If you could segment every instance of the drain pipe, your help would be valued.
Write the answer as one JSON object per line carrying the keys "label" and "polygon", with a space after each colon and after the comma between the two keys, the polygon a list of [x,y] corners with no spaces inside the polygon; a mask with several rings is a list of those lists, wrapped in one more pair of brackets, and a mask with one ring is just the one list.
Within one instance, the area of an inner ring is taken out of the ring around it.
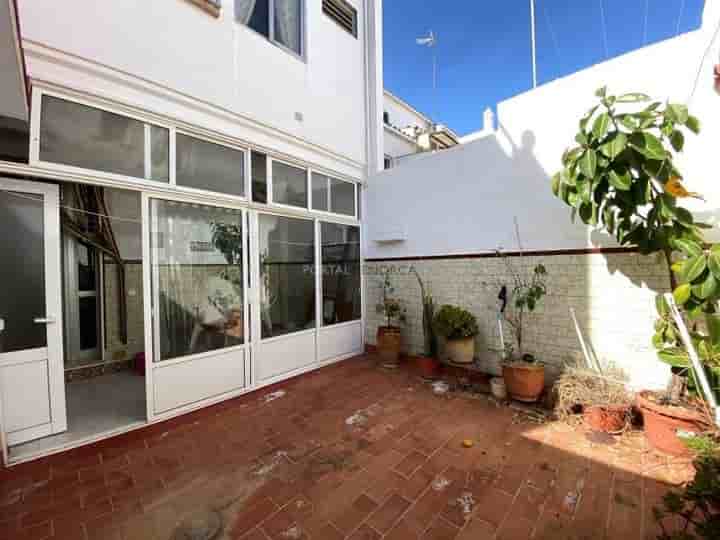
{"label": "drain pipe", "polygon": [[715,398],[696,350],[690,337],[688,330],[675,302],[673,295],[667,292],[664,297],[670,309],[672,315],[679,329],[681,338],[688,352],[691,362],[691,366],[696,376],[697,380],[699,380],[702,391],[710,407],[714,412],[716,425],[720,427],[720,415]]}

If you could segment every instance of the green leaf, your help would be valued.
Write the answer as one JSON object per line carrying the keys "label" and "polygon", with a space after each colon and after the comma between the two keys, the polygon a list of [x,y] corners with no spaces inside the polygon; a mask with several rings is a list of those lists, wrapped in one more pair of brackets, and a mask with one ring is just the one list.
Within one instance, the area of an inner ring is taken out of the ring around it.
{"label": "green leaf", "polygon": [[606,95],[607,91],[607,87],[605,86],[602,87],[596,90],[595,95],[597,97],[604,98]]}
{"label": "green leaf", "polygon": [[691,258],[684,264],[683,273],[685,282],[691,283],[704,272],[707,267],[707,262],[705,254],[701,253],[700,255]]}
{"label": "green leaf", "polygon": [[689,117],[688,109],[686,105],[678,104],[668,104],[666,111],[666,117],[670,120],[679,123],[684,124],[688,121]]}
{"label": "green leaf", "polygon": [[610,119],[608,113],[605,112],[599,115],[595,120],[593,124],[592,131],[595,138],[599,140],[603,138],[607,133],[609,125]]}
{"label": "green leaf", "polygon": [[698,118],[694,116],[690,115],[689,115],[687,120],[685,124],[689,130],[696,134],[700,133],[700,122]]}
{"label": "green leaf", "polygon": [[580,130],[584,132],[590,119],[596,111],[600,105],[596,105],[590,109],[581,119],[579,123]]}
{"label": "green leaf", "polygon": [[692,257],[696,257],[702,254],[702,249],[701,245],[688,239],[681,238],[679,239],[675,239],[675,244],[677,248],[684,252],[687,256]]}
{"label": "green leaf", "polygon": [[580,158],[579,163],[580,170],[585,177],[589,178],[594,178],[597,166],[597,157],[596,152],[592,149],[587,149]]}
{"label": "green leaf", "polygon": [[558,197],[560,186],[560,179],[561,177],[560,173],[556,173],[552,178],[551,188],[554,195]]}
{"label": "green leaf", "polygon": [[624,133],[618,132],[610,141],[600,146],[599,150],[605,155],[609,158],[613,160],[626,148],[628,140],[627,136]]}
{"label": "green leaf", "polygon": [[689,364],[689,357],[684,349],[676,348],[668,349],[658,352],[658,358],[665,363],[674,367],[687,367]]}
{"label": "green leaf", "polygon": [[708,267],[713,276],[720,281],[720,253],[712,249],[708,257]]}
{"label": "green leaf", "polygon": [[632,182],[632,178],[629,171],[625,170],[620,173],[613,169],[610,169],[608,176],[608,180],[612,186],[619,190],[626,191],[630,190]]}
{"label": "green leaf", "polygon": [[702,300],[706,300],[707,299],[714,294],[717,288],[717,280],[713,277],[712,273],[708,273],[706,278],[701,285],[699,285],[692,287],[693,295]]}
{"label": "green leaf", "polygon": [[679,305],[683,305],[690,299],[691,295],[691,286],[686,283],[679,286],[673,291],[673,295],[675,302]]}
{"label": "green leaf", "polygon": [[659,315],[663,317],[669,314],[669,307],[665,298],[663,294],[657,294],[655,298],[656,309]]}
{"label": "green leaf", "polygon": [[684,146],[684,136],[682,132],[678,130],[674,130],[671,134],[669,138],[673,149],[677,152],[681,152]]}
{"label": "green leaf", "polygon": [[587,137],[584,132],[580,132],[579,131],[575,137],[575,141],[579,144],[584,146],[588,144],[589,141],[588,141]]}
{"label": "green leaf", "polygon": [[652,134],[647,132],[635,132],[630,136],[629,143],[631,147],[632,147],[646,157],[653,160],[664,160],[666,156],[666,152],[660,140]]}
{"label": "green leaf", "polygon": [[643,93],[627,93],[617,97],[617,102],[622,103],[633,103],[649,101],[651,98],[647,95]]}

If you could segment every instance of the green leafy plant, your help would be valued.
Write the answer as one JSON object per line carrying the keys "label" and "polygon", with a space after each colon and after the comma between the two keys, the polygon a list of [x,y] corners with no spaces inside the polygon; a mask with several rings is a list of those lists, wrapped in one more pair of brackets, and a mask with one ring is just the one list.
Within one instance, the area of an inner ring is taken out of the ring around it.
{"label": "green leafy plant", "polygon": [[[513,334],[517,348],[518,356],[524,360],[532,362],[535,357],[525,353],[523,346],[524,342],[524,333],[525,313],[534,311],[547,293],[546,281],[547,277],[547,271],[544,265],[539,264],[534,267],[530,276],[525,275],[511,262],[510,258],[500,254],[504,261],[512,281],[512,288],[508,300],[512,309],[503,311],[503,318],[508,324]],[[511,360],[514,347],[509,342],[504,353],[504,359]]]}
{"label": "green leafy plant", "polygon": [[435,357],[437,353],[437,337],[434,330],[433,324],[433,320],[435,313],[435,306],[433,297],[430,293],[425,284],[416,270],[412,267],[411,271],[415,276],[421,291],[422,309],[422,319],[424,343],[424,355],[431,358]]}
{"label": "green leafy plant", "polygon": [[[663,508],[653,507],[654,517],[664,531],[657,540],[688,540],[699,539],[708,540],[720,538],[720,459],[716,456],[704,456],[695,461],[696,474],[693,480],[681,491],[670,491],[663,498]],[[672,526],[680,520],[680,527]]]}
{"label": "green leafy plant", "polygon": [[381,287],[381,293],[382,295],[381,302],[376,305],[376,311],[384,316],[386,320],[386,326],[389,327],[393,326],[393,322],[402,323],[406,321],[406,308],[402,305],[400,301],[392,297],[395,291],[390,278],[391,272],[388,268],[383,274],[383,279]]}
{"label": "green leafy plant", "polygon": [[[720,247],[707,248],[702,233],[709,225],[697,222],[687,209],[678,204],[679,200],[689,197],[702,198],[699,194],[688,191],[673,160],[675,155],[683,150],[686,132],[699,133],[700,121],[690,114],[686,105],[659,102],[640,92],[614,96],[601,87],[596,93],[599,102],[580,119],[574,146],[566,150],[562,157],[563,169],[552,177],[552,192],[570,207],[572,216],[611,235],[622,246],[635,246],[643,254],[662,253],[669,268],[669,281],[675,300],[692,326],[698,351],[711,371],[720,377],[716,357],[720,351],[720,332],[712,331],[719,326],[715,315],[720,294]],[[684,394],[690,369],[689,359],[679,339],[679,334],[664,301],[657,301],[659,318],[653,343],[659,352],[659,358],[671,366],[673,374],[668,390],[668,398],[676,403]]]}
{"label": "green leafy plant", "polygon": [[438,312],[434,319],[434,327],[436,332],[449,340],[459,339],[473,337],[478,334],[479,330],[476,318],[472,313],[459,307],[450,305],[443,305]]}

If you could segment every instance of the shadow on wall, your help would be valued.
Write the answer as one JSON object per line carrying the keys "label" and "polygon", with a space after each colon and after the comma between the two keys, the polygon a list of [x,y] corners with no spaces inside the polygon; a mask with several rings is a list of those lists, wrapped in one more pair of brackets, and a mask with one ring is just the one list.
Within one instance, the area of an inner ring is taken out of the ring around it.
{"label": "shadow on wall", "polygon": [[[408,352],[417,353],[423,349],[422,314],[419,287],[409,269],[414,267],[429,287],[438,306],[447,303],[465,308],[477,316],[481,332],[476,341],[476,354],[488,371],[499,373],[500,334],[497,321],[499,287],[503,284],[511,286],[511,276],[505,263],[493,254],[498,248],[511,253],[511,263],[528,276],[537,263],[548,269],[548,293],[537,311],[526,318],[525,349],[547,363],[550,381],[565,362],[582,360],[582,351],[569,310],[574,308],[580,327],[602,361],[614,362],[628,372],[635,387],[662,387],[666,380],[666,368],[657,361],[651,344],[655,293],[667,289],[667,273],[664,261],[631,253],[593,252],[588,246],[616,247],[611,237],[571,222],[569,209],[550,192],[550,171],[546,171],[536,157],[537,136],[531,130],[523,131],[518,145],[501,123],[497,133],[462,146],[418,158],[373,177],[367,192],[367,342],[374,343],[377,327],[384,323],[375,309],[380,300],[383,267],[393,270],[392,281],[397,295],[409,310],[404,335]],[[520,244],[515,231],[515,219],[520,230]],[[513,339],[506,328],[505,341]]]}

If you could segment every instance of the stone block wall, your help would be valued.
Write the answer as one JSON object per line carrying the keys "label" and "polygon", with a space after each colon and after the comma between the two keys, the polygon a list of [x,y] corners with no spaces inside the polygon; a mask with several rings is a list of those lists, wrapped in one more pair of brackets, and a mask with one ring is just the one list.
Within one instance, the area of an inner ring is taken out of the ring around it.
{"label": "stone block wall", "polygon": [[[651,342],[655,315],[654,300],[656,294],[669,288],[666,263],[660,257],[623,253],[564,254],[510,256],[510,262],[524,274],[529,275],[536,264],[542,263],[548,271],[547,284],[548,293],[537,310],[526,317],[524,349],[546,363],[550,378],[557,374],[566,361],[582,359],[581,347],[569,312],[571,306],[575,310],[581,329],[601,360],[615,363],[627,372],[635,387],[660,387],[665,385],[668,369],[657,360]],[[417,270],[432,294],[438,308],[443,304],[454,304],[469,310],[478,318],[480,333],[476,339],[476,356],[489,372],[498,372],[500,364],[500,341],[497,320],[499,287],[504,283],[511,289],[511,281],[506,262],[496,257],[419,259],[396,262],[391,260],[366,263],[366,343],[375,344],[377,327],[383,323],[375,307],[380,301],[383,269],[390,269],[396,293],[407,309],[407,321],[403,328],[406,349],[411,353],[421,352],[423,345],[422,314],[419,286],[410,268]],[[506,341],[512,338],[507,326],[504,333]]]}

